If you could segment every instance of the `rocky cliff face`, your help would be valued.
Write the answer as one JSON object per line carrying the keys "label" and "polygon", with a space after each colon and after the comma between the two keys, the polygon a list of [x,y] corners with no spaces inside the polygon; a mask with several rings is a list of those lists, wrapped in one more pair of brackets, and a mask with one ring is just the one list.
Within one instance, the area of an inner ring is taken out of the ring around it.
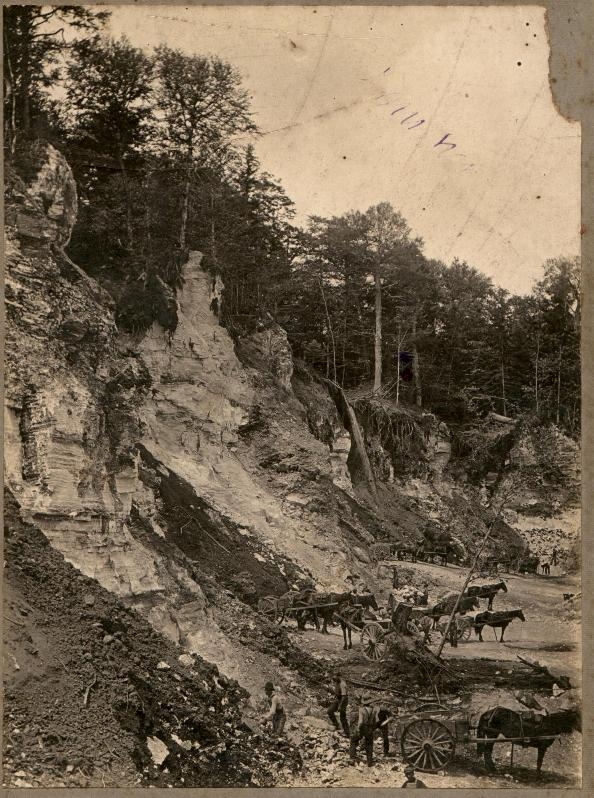
{"label": "rocky cliff face", "polygon": [[[243,344],[252,352],[252,366],[242,364],[216,315],[222,285],[201,269],[201,254],[192,253],[183,273],[183,287],[177,296],[179,324],[172,335],[156,324],[143,337],[134,339],[117,332],[110,297],[62,252],[76,215],[76,188],[67,162],[48,144],[37,151],[39,173],[27,184],[12,174],[7,199],[7,290],[8,315],[5,444],[6,483],[19,503],[23,517],[34,522],[73,565],[146,615],[159,631],[231,670],[243,653],[221,632],[195,572],[201,568],[228,586],[240,570],[250,575],[260,593],[281,593],[293,580],[309,575],[323,588],[341,587],[351,571],[361,569],[357,556],[374,520],[354,501],[346,467],[349,439],[334,410],[330,422],[317,418],[296,397],[291,386],[292,362],[284,333],[278,327],[258,332]],[[336,512],[329,522],[327,513],[333,506]]]}
{"label": "rocky cliff face", "polygon": [[406,480],[393,464],[385,475],[389,447],[381,436],[375,454],[369,434],[369,452],[378,476],[381,509],[367,500],[351,479],[351,437],[326,388],[292,358],[285,332],[272,322],[234,343],[218,320],[222,284],[201,268],[201,253],[191,252],[176,299],[178,324],[172,334],[156,323],[143,336],[124,335],[115,327],[111,297],[63,253],[76,216],[76,188],[68,164],[52,146],[37,147],[35,174],[26,183],[13,173],[8,175],[6,300],[7,304],[5,460],[6,481],[25,520],[35,523],[71,564],[136,609],[171,640],[217,664],[253,691],[278,670],[278,662],[245,671],[246,648],[233,631],[238,596],[254,604],[258,596],[278,595],[307,577],[321,589],[344,590],[350,579],[365,581],[381,597],[388,587],[370,562],[367,545],[388,532],[405,541],[419,539],[429,519],[470,541],[474,530],[468,519],[473,499],[443,477],[451,454],[448,431],[434,418],[411,421],[399,412],[394,415],[395,436],[415,435],[424,454],[422,471]]}

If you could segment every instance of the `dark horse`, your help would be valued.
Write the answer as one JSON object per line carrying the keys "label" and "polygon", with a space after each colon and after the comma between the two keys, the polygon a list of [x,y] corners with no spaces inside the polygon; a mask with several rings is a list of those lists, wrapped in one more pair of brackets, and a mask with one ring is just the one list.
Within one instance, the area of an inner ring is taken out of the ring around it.
{"label": "dark horse", "polygon": [[[315,593],[311,595],[308,603],[314,606],[296,613],[297,617],[298,628],[303,630],[305,627],[305,621],[308,616],[313,618],[317,631],[321,631],[322,634],[329,634],[327,627],[335,612],[340,613],[342,605],[350,605],[354,603],[354,598],[351,592],[343,593]],[[322,619],[322,628],[320,629],[319,619]]]}
{"label": "dark horse", "polygon": [[479,613],[475,616],[474,623],[474,627],[480,641],[483,642],[482,631],[485,625],[495,628],[501,628],[500,642],[502,642],[505,630],[510,623],[516,618],[520,619],[523,623],[526,619],[521,609],[514,610],[495,612],[488,612]]}
{"label": "dark horse", "polygon": [[[435,629],[439,621],[443,615],[449,615],[453,610],[457,597],[456,593],[439,602],[426,612],[429,616],[433,618],[433,628]],[[470,610],[479,609],[480,605],[478,598],[474,596],[463,596],[458,603],[457,612],[464,613]]]}
{"label": "dark horse", "polygon": [[492,611],[494,598],[498,591],[508,592],[505,582],[501,581],[495,583],[480,585],[475,585],[468,588],[465,593],[466,596],[475,596],[478,598],[487,598],[488,602],[487,609]]}
{"label": "dark horse", "polygon": [[344,645],[344,650],[352,649],[352,626],[358,627],[363,626],[365,615],[367,610],[373,610],[380,611],[374,594],[364,594],[362,595],[353,596],[353,603],[340,610],[340,616],[338,619],[343,635]]}
{"label": "dark horse", "polygon": [[[569,734],[575,731],[581,732],[581,712],[576,708],[566,709],[542,716],[536,716],[532,713],[519,713],[504,707],[496,707],[481,715],[477,728],[477,737],[482,738],[488,737],[494,739],[501,735],[507,738],[522,738],[523,742],[519,743],[524,747],[537,747],[537,772],[540,772],[546,751],[555,739],[541,739],[561,734]],[[477,744],[477,753],[484,756],[485,765],[489,770],[493,770],[495,766],[492,758],[494,743],[485,743],[481,742]]]}

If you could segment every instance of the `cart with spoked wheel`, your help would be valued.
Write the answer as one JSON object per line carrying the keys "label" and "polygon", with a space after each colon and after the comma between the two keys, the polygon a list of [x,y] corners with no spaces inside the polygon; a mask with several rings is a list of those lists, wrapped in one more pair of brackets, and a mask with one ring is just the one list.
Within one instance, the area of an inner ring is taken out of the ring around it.
{"label": "cart with spoked wheel", "polygon": [[424,772],[435,772],[443,769],[451,760],[455,753],[457,744],[470,742],[471,732],[470,717],[454,711],[447,707],[433,704],[420,707],[400,722],[400,746],[403,759],[414,766],[416,770]]}
{"label": "cart with spoked wheel", "polygon": [[412,765],[417,770],[424,772],[435,772],[443,770],[452,759],[459,748],[469,744],[475,746],[482,743],[495,744],[512,744],[510,765],[513,765],[513,757],[514,745],[533,745],[539,741],[549,743],[560,738],[562,734],[545,734],[537,735],[524,733],[520,736],[478,736],[479,726],[471,724],[471,716],[454,709],[438,704],[424,704],[401,718],[397,717],[398,733],[403,760]]}

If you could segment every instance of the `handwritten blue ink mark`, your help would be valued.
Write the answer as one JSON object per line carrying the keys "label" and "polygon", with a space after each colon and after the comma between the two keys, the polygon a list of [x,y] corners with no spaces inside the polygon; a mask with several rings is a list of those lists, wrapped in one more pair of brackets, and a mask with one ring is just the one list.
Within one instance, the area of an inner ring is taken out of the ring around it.
{"label": "handwritten blue ink mark", "polygon": [[402,120],[401,121],[401,125],[403,124],[410,119],[419,114],[417,113],[419,112],[414,112],[414,113],[406,117]]}
{"label": "handwritten blue ink mark", "polygon": [[406,108],[408,106],[402,106],[398,108],[391,112],[391,115],[393,115]]}
{"label": "handwritten blue ink mark", "polygon": [[410,127],[407,129],[411,130],[425,123],[425,121],[427,120],[423,119],[421,120]]}

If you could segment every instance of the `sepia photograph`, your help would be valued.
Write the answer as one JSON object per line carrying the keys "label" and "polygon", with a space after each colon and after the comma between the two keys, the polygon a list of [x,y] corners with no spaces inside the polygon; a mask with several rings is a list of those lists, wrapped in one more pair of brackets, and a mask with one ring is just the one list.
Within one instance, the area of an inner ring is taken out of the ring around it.
{"label": "sepia photograph", "polygon": [[7,788],[379,788],[580,789],[582,785],[582,246],[580,121],[561,112],[552,87],[550,17],[539,5],[21,5],[3,4],[4,300],[3,784]]}

